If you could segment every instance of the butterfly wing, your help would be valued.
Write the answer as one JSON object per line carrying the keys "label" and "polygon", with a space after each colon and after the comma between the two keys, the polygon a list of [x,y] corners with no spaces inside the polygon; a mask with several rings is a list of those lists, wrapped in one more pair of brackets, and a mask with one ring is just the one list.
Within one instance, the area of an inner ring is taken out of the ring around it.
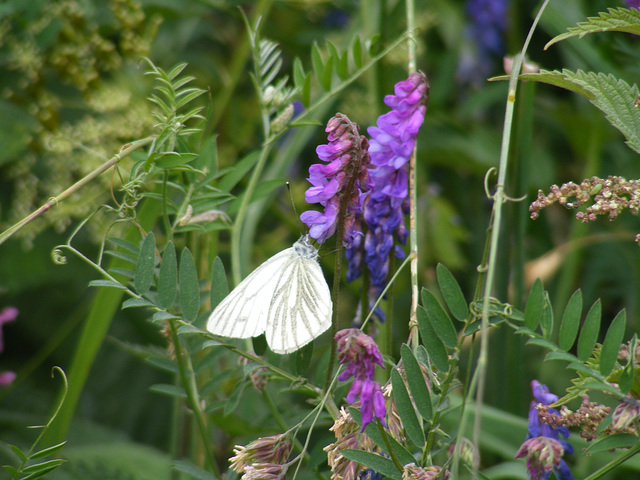
{"label": "butterfly wing", "polygon": [[284,250],[270,258],[258,267],[230,292],[214,310],[209,317],[207,324],[207,330],[213,334],[235,338],[248,338],[257,336],[265,332],[267,324],[267,319],[272,301],[273,293],[276,287],[274,280],[292,256],[293,247]]}
{"label": "butterfly wing", "polygon": [[331,327],[332,305],[330,291],[319,264],[315,258],[307,258],[293,254],[286,264],[283,264],[273,291],[266,327],[266,339],[272,351],[282,354],[290,353],[299,349]]}

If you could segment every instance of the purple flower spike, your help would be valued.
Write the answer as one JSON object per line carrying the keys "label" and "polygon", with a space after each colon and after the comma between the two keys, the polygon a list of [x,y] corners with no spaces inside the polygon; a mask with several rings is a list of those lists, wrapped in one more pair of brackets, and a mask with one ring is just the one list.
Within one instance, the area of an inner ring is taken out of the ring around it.
{"label": "purple flower spike", "polygon": [[[537,405],[551,405],[559,399],[555,394],[551,393],[546,385],[541,384],[536,380],[532,380],[531,385],[534,399],[530,405],[528,431],[526,439],[517,453],[516,458],[526,456],[528,471],[531,479],[538,480],[547,480],[553,470],[558,480],[574,480],[566,462],[561,458],[564,453],[573,453],[573,448],[569,442],[559,437],[569,438],[569,431],[565,426],[554,427],[541,421],[538,414]],[[556,409],[548,408],[546,414],[561,415]]]}
{"label": "purple flower spike", "polygon": [[310,228],[309,235],[320,243],[324,242],[337,231],[341,205],[345,205],[345,212],[343,241],[348,247],[352,244],[355,237],[362,235],[355,217],[362,213],[363,202],[367,191],[372,187],[369,175],[370,159],[367,150],[369,145],[367,139],[359,134],[359,127],[342,114],[338,113],[330,119],[325,130],[328,134],[329,144],[317,146],[316,152],[320,160],[327,164],[315,164],[310,167],[308,180],[312,185],[305,194],[306,203],[319,203],[325,208],[324,213],[316,211],[304,211],[299,218]]}
{"label": "purple flower spike", "polygon": [[374,185],[369,198],[365,204],[364,217],[369,228],[365,241],[365,259],[371,273],[371,283],[379,292],[385,287],[388,275],[389,255],[393,252],[397,258],[404,258],[404,252],[394,241],[405,245],[408,233],[404,223],[404,214],[408,212],[408,177],[409,161],[415,146],[418,131],[423,122],[428,98],[429,85],[426,78],[421,72],[411,73],[408,79],[395,84],[395,95],[385,96],[385,103],[393,110],[379,117],[376,127],[369,127],[368,132],[371,138],[369,149],[372,164],[376,167],[370,172]]}
{"label": "purple flower spike", "polygon": [[382,357],[374,340],[358,329],[351,328],[339,331],[334,338],[338,345],[338,355],[341,364],[349,363],[346,368],[339,376],[338,380],[345,381],[354,376],[354,381],[346,398],[347,402],[354,403],[359,396],[361,405],[362,422],[361,431],[372,421],[374,416],[385,426],[386,407],[380,384],[374,380],[375,363],[384,368],[382,362]]}

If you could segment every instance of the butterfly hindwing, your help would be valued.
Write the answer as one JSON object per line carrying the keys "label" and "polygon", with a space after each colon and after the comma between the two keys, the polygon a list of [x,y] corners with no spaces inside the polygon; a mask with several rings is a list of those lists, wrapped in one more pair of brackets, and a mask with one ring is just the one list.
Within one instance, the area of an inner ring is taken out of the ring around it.
{"label": "butterfly hindwing", "polygon": [[265,333],[267,342],[272,351],[282,354],[290,353],[297,350],[327,330],[331,324],[332,306],[330,292],[317,259],[317,251],[308,241],[308,237],[304,236],[291,247],[275,255],[261,265],[240,283],[214,310],[208,319],[207,328],[211,333],[231,338],[249,338]]}
{"label": "butterfly hindwing", "polygon": [[214,334],[235,338],[248,338],[257,336],[265,332],[269,308],[275,285],[273,281],[273,271],[278,271],[290,255],[290,249],[286,249],[270,258],[257,268],[230,292],[214,310],[207,321],[207,330]]}
{"label": "butterfly hindwing", "polygon": [[318,263],[315,259],[299,257],[288,266],[279,278],[273,293],[273,299],[266,329],[267,342],[272,350],[277,353],[290,353],[297,350],[327,330],[331,325],[332,306],[329,289]]}

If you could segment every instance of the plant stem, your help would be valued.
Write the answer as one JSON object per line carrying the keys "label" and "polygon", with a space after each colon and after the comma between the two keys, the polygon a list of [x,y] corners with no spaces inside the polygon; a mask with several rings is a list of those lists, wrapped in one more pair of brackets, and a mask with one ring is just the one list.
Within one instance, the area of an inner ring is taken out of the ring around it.
{"label": "plant stem", "polygon": [[[489,300],[494,287],[499,238],[502,220],[502,205],[508,200],[505,191],[505,183],[508,161],[514,108],[516,96],[518,75],[532,35],[549,0],[545,0],[540,9],[529,31],[521,52],[514,60],[509,82],[499,166],[496,190],[492,197],[493,203],[486,276],[483,293],[482,325],[480,335],[480,349],[478,361],[467,396],[469,401],[475,393],[476,399],[476,409],[474,422],[473,441],[475,445],[480,446],[481,413],[486,381],[488,354]],[[452,476],[457,479],[459,462],[455,461],[452,467]],[[458,435],[465,435],[462,424]]]}
{"label": "plant stem", "polygon": [[49,199],[46,203],[26,217],[0,234],[0,245],[28,224],[37,218],[53,208],[68,197],[112,167],[118,164],[120,160],[126,157],[133,152],[145,146],[153,141],[156,138],[152,136],[131,143],[108,161],[58,195]]}
{"label": "plant stem", "polygon": [[220,474],[218,467],[211,453],[209,433],[205,421],[205,416],[201,409],[197,388],[195,384],[194,372],[191,369],[188,373],[185,363],[185,357],[182,351],[182,345],[179,337],[175,319],[169,319],[169,325],[177,363],[181,380],[185,390],[189,404],[191,408],[199,430],[203,444],[206,461],[216,477],[219,478]]}

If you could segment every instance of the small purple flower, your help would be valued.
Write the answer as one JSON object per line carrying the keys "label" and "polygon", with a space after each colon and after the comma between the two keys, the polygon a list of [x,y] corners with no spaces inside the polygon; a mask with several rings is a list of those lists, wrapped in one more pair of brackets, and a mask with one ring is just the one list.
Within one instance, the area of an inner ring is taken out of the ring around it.
{"label": "small purple flower", "polygon": [[[569,438],[569,430],[563,426],[555,427],[541,422],[536,408],[538,404],[549,405],[555,403],[558,399],[557,395],[551,393],[546,385],[541,384],[536,380],[532,380],[531,385],[534,399],[530,405],[528,431],[526,439],[517,453],[516,458],[526,455],[528,468],[532,480],[545,480],[549,478],[551,472],[554,471],[558,480],[574,480],[565,461],[561,458],[564,453],[573,453],[573,448],[568,442],[560,437]],[[550,408],[546,411],[551,414],[561,415],[556,409]]]}
{"label": "small purple flower", "polygon": [[396,84],[394,90],[396,94],[386,96],[384,102],[393,109],[379,117],[376,127],[369,127],[368,132],[371,137],[369,149],[372,164],[376,167],[371,171],[373,188],[364,208],[364,218],[368,226],[368,230],[365,240],[365,257],[371,276],[371,283],[379,292],[385,287],[389,271],[389,256],[393,250],[397,258],[404,258],[404,253],[398,244],[406,244],[408,232],[404,223],[404,215],[408,210],[408,177],[409,161],[415,146],[418,131],[424,120],[429,87],[426,77],[422,73],[416,72],[411,74],[407,79]]}
{"label": "small purple flower", "polygon": [[466,10],[469,20],[466,34],[470,42],[470,48],[463,52],[458,71],[458,77],[473,83],[485,78],[491,71],[494,57],[503,54],[504,48],[503,35],[507,24],[508,0],[467,0]]}
{"label": "small purple flower", "polygon": [[640,0],[626,0],[626,3],[629,8],[633,8],[640,9]]}
{"label": "small purple flower", "polygon": [[382,357],[374,340],[358,329],[352,328],[339,331],[334,338],[338,345],[338,355],[341,364],[349,363],[346,368],[337,379],[343,382],[354,376],[354,380],[346,399],[347,403],[354,403],[359,395],[361,406],[362,421],[361,432],[376,416],[385,427],[386,407],[380,384],[374,380],[375,363],[383,367]]}
{"label": "small purple flower", "polygon": [[2,352],[4,348],[4,345],[2,333],[2,325],[9,322],[13,321],[17,316],[19,312],[17,308],[13,307],[5,307],[0,313],[0,352]]}
{"label": "small purple flower", "polygon": [[345,210],[343,242],[349,247],[355,238],[363,233],[357,229],[357,215],[362,214],[362,205],[367,192],[371,187],[369,175],[370,159],[367,152],[368,142],[366,138],[360,135],[358,125],[350,121],[346,115],[338,114],[329,120],[325,131],[329,133],[328,138],[329,144],[316,147],[317,156],[325,163],[311,165],[308,180],[312,185],[305,194],[306,203],[319,203],[325,208],[324,213],[316,211],[304,211],[299,218],[310,228],[309,235],[320,243],[324,243],[328,237],[332,236],[337,230],[341,205]]}
{"label": "small purple flower", "polygon": [[[0,352],[4,351],[4,344],[2,330],[2,325],[5,323],[10,322],[16,319],[19,312],[17,308],[13,307],[5,307],[0,313]],[[16,377],[16,373],[9,371],[0,372],[0,386],[6,386],[10,385],[14,381]]]}

